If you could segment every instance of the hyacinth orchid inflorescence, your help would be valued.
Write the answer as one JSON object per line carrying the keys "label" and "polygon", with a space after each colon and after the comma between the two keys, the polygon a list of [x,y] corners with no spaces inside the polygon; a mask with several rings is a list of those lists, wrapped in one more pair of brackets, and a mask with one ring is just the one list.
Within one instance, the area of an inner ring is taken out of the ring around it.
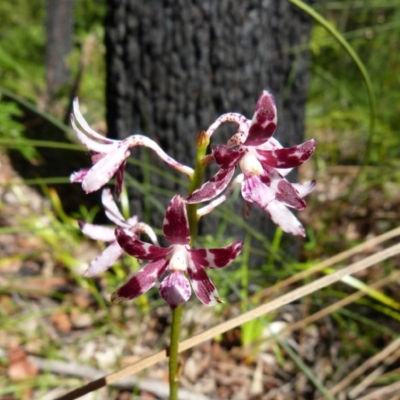
{"label": "hyacinth orchid inflorescence", "polygon": [[[314,181],[299,184],[290,182],[285,178],[292,169],[301,165],[312,156],[316,145],[315,139],[286,149],[273,137],[277,123],[277,112],[273,96],[264,90],[258,100],[252,121],[237,113],[228,113],[221,116],[202,135],[197,145],[204,155],[211,136],[221,124],[229,122],[238,125],[237,132],[224,144],[213,145],[211,154],[205,156],[195,170],[178,162],[166,154],[153,140],[141,135],[132,135],[123,140],[108,139],[91,129],[81,114],[77,98],[73,104],[72,126],[79,140],[91,153],[93,167],[76,172],[71,175],[71,182],[80,182],[84,191],[88,193],[98,190],[115,177],[117,198],[121,194],[125,167],[132,147],[143,146],[150,148],[165,162],[174,169],[187,175],[195,186],[186,200],[181,195],[175,195],[171,200],[164,219],[163,228],[164,235],[171,245],[165,248],[159,246],[155,235],[150,226],[139,222],[136,216],[125,220],[114,201],[110,189],[103,190],[102,201],[108,218],[117,225],[115,229],[79,222],[82,232],[93,239],[109,242],[109,246],[89,265],[86,275],[91,276],[99,274],[109,268],[124,252],[140,260],[147,262],[140,270],[112,295],[112,302],[118,302],[136,298],[150,289],[161,279],[160,294],[173,310],[191,297],[191,287],[201,302],[207,306],[221,302],[217,290],[205,272],[205,268],[221,268],[227,265],[239,255],[243,245],[242,241],[236,241],[223,248],[209,249],[192,249],[190,245],[193,241],[190,234],[197,225],[198,220],[227,199],[237,185],[241,185],[241,193],[247,204],[253,203],[260,207],[286,232],[297,235],[305,236],[304,227],[286,207],[302,210],[307,206],[303,198],[312,191],[315,185]],[[202,176],[202,171],[208,163],[215,161],[219,169],[215,176],[201,186],[194,176]],[[152,244],[141,241],[139,235],[143,232],[149,236]],[[210,202],[196,211],[192,204]],[[234,178],[235,170],[239,166],[242,172]],[[187,207],[196,213],[188,214]]]}
{"label": "hyacinth orchid inflorescence", "polygon": [[[124,252],[122,248],[118,244],[115,234],[115,228],[88,223],[78,220],[79,226],[83,234],[93,239],[110,243],[101,254],[91,261],[85,273],[85,276],[91,277],[99,274],[110,268]],[[152,229],[149,225],[139,222],[136,215],[125,220],[118,208],[112,196],[110,189],[103,189],[102,196],[102,203],[105,210],[105,213],[109,220],[122,229],[128,235],[134,238],[138,238],[140,233],[145,233],[155,245],[158,245],[157,237]]]}
{"label": "hyacinth orchid inflorescence", "polygon": [[[203,216],[211,211],[225,200],[233,190],[236,185],[241,184],[241,193],[246,202],[255,204],[263,209],[270,217],[278,225],[286,232],[291,234],[305,236],[304,229],[298,220],[286,207],[303,210],[306,204],[303,198],[312,191],[315,185],[314,181],[301,184],[291,184],[284,178],[292,169],[302,164],[310,158],[316,148],[316,141],[312,139],[302,144],[289,148],[284,148],[273,136],[277,123],[277,111],[273,97],[268,91],[263,91],[257,102],[255,113],[252,120],[248,120],[240,114],[230,113],[221,116],[208,128],[207,135],[211,136],[220,125],[226,122],[232,122],[238,125],[238,132],[225,144],[212,146],[212,156],[206,157],[207,161],[214,160],[220,169],[216,175],[194,192],[185,200],[189,203],[196,203],[214,200],[198,211],[198,216]],[[236,166],[240,166],[242,173],[232,181]],[[217,199],[213,200],[225,190],[231,181],[232,183],[226,192]]]}

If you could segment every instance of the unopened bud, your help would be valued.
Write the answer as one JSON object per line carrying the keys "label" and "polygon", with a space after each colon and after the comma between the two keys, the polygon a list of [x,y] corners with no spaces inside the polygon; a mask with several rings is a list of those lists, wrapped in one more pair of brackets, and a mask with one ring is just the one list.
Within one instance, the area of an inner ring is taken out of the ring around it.
{"label": "unopened bud", "polygon": [[205,131],[201,131],[198,135],[197,137],[196,144],[197,148],[206,148],[209,144],[210,140],[209,137]]}

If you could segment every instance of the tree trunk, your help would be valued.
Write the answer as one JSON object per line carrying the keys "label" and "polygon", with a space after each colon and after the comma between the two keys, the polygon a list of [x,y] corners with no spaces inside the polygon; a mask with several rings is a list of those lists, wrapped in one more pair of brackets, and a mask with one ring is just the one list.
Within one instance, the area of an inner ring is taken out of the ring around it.
{"label": "tree trunk", "polygon": [[50,99],[61,87],[69,82],[70,78],[70,72],[66,60],[66,58],[72,49],[73,29],[73,0],[46,0],[46,69],[47,91]]}
{"label": "tree trunk", "polygon": [[[256,100],[265,87],[274,94],[278,107],[278,131],[276,136],[286,147],[303,142],[303,118],[309,80],[307,46],[311,25],[310,20],[288,2],[281,0],[262,1],[246,0],[192,1],[160,0],[145,1],[135,0],[108,0],[106,20],[107,76],[107,121],[110,136],[120,138],[139,132],[152,137],[172,156],[181,162],[194,166],[195,140],[198,131],[206,129],[220,114],[231,111],[239,112],[251,118],[254,112]],[[274,229],[266,214],[254,207],[247,222],[264,235],[271,237]],[[153,173],[150,178],[153,185],[169,189],[171,194],[162,200],[165,205],[174,192],[186,193],[182,187]],[[223,221],[214,215],[203,217],[201,229],[203,234],[216,233]],[[133,195],[133,212],[141,216],[146,209],[146,197],[136,191]],[[224,236],[244,237],[244,231],[228,221]],[[212,143],[223,143],[233,131],[226,128],[222,134],[217,131],[212,138]],[[230,211],[242,217],[244,201],[237,198]],[[157,228],[161,227],[162,214],[156,216],[152,207],[151,220]],[[137,180],[143,179],[143,170],[130,169]],[[151,154],[151,163],[166,169]],[[257,265],[266,257],[257,257]],[[164,196],[156,196],[159,201]],[[258,247],[254,239],[252,245]]]}

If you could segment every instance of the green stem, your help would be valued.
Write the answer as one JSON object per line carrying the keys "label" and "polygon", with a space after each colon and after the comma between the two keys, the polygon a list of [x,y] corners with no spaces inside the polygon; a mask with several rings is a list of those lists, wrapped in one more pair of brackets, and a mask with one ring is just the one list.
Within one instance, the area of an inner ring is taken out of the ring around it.
{"label": "green stem", "polygon": [[[203,165],[202,160],[206,153],[209,142],[209,139],[205,133],[206,132],[200,132],[197,138],[196,147],[197,145],[197,150],[195,166],[194,172],[191,178],[189,186],[188,195],[192,194],[194,190],[198,189],[201,185],[203,181],[204,171],[205,166]],[[191,241],[190,245],[192,246],[197,232],[197,226],[198,222],[197,213],[198,204],[187,204],[186,208],[188,216],[189,224],[190,229]]]}
{"label": "green stem", "polygon": [[[178,400],[179,378],[180,373],[178,363],[179,338],[183,305],[180,305],[172,311],[172,320],[169,353],[169,370],[170,400]],[[202,160],[206,153],[209,140],[205,132],[200,132],[196,141],[197,151],[195,169],[190,181],[189,190],[189,195],[195,190],[201,186],[203,179],[205,165],[202,164]],[[197,232],[198,219],[197,216],[197,204],[187,204],[186,207],[188,217],[191,241],[189,246],[193,245]]]}
{"label": "green stem", "polygon": [[181,320],[183,305],[180,305],[172,311],[172,319],[171,332],[169,354],[169,374],[170,396],[170,400],[178,400],[179,378],[178,355],[179,343],[179,339]]}

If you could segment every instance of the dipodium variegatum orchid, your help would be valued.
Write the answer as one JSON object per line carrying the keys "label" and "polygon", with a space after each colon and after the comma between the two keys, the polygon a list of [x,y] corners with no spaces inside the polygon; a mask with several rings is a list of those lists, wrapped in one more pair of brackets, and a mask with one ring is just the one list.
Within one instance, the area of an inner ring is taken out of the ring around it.
{"label": "dipodium variegatum orchid", "polygon": [[[228,198],[236,186],[240,185],[247,216],[250,204],[258,205],[284,232],[305,237],[305,230],[299,221],[288,209],[302,210],[307,206],[303,198],[313,190],[316,182],[290,183],[286,178],[290,171],[307,161],[315,151],[316,143],[313,139],[293,147],[285,148],[273,137],[277,124],[277,109],[272,95],[267,91],[263,91],[257,102],[255,112],[251,121],[239,113],[228,113],[221,116],[205,131],[200,133],[196,141],[198,154],[195,168],[181,164],[164,152],[156,142],[143,135],[132,135],[123,140],[110,140],[91,129],[81,113],[77,98],[73,104],[72,125],[78,139],[90,151],[92,167],[71,174],[71,181],[81,183],[84,191],[88,193],[99,190],[115,177],[115,193],[118,200],[123,187],[124,170],[132,148],[143,146],[151,149],[172,168],[188,176],[190,191],[186,198],[177,193],[171,200],[165,215],[162,229],[165,238],[171,245],[167,247],[159,246],[154,232],[150,226],[139,221],[138,215],[125,220],[119,210],[109,188],[103,189],[102,200],[106,215],[115,225],[115,229],[78,221],[83,233],[93,239],[108,242],[108,247],[88,265],[86,276],[93,276],[104,272],[124,253],[140,260],[142,268],[112,294],[111,301],[117,303],[136,298],[151,289],[160,281],[159,290],[161,296],[173,311],[173,324],[171,338],[170,374],[176,373],[179,334],[177,311],[191,296],[192,290],[203,304],[210,306],[223,302],[205,270],[224,267],[236,259],[242,250],[243,242],[238,240],[223,248],[199,249],[193,247],[198,220],[211,212]],[[237,132],[225,143],[213,144],[210,154],[205,154],[211,138],[219,126],[225,123],[237,124]],[[203,170],[212,162],[217,163],[218,171],[208,182],[202,183]],[[152,243],[143,242],[140,238],[141,233],[145,233]],[[170,377],[171,394],[176,380],[176,376]],[[198,208],[198,203],[205,203],[202,208]],[[241,172],[234,176],[238,166]]]}

